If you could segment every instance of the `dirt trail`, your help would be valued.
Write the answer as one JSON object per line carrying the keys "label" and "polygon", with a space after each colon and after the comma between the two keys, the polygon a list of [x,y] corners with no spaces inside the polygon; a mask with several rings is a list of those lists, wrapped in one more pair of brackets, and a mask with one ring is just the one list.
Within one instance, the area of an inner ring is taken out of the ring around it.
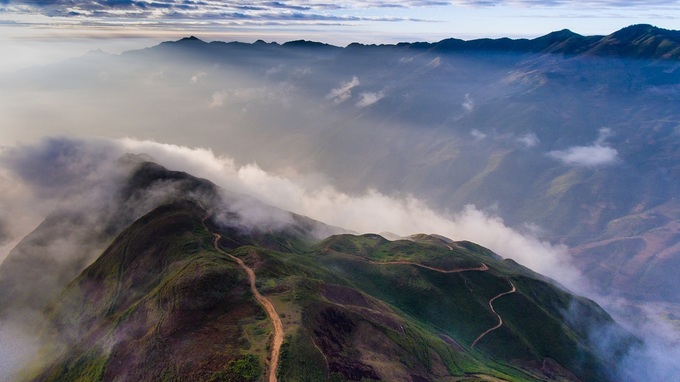
{"label": "dirt trail", "polygon": [[455,273],[471,271],[486,271],[489,269],[487,265],[482,262],[480,267],[461,268],[457,268],[449,270],[445,270],[440,268],[431,267],[423,264],[404,260],[388,261],[375,261],[363,259],[372,264],[386,265],[397,264],[412,265],[442,273]]}
{"label": "dirt trail", "polygon": [[460,268],[456,268],[448,270],[434,267],[415,262],[404,260],[384,261],[380,261],[370,260],[364,257],[357,255],[342,253],[345,255],[357,258],[362,260],[371,264],[384,265],[393,265],[397,264],[406,265],[411,265],[431,270],[442,273],[455,273],[471,271],[485,271],[489,270],[488,266],[484,262],[478,267]]}
{"label": "dirt trail", "polygon": [[489,305],[493,313],[498,317],[499,323],[495,326],[487,330],[475,339],[471,346],[472,350],[477,343],[477,342],[490,332],[499,328],[503,325],[503,321],[501,316],[496,312],[493,306],[493,301],[505,295],[511,294],[516,292],[516,288],[512,282],[508,280],[508,281],[512,287],[511,291],[504,292],[496,296],[489,300]]}
{"label": "dirt trail", "polygon": [[272,322],[274,327],[274,333],[272,341],[269,367],[268,374],[268,382],[277,382],[276,371],[278,365],[281,346],[284,338],[283,326],[281,319],[270,300],[260,294],[256,287],[256,277],[254,271],[244,263],[241,259],[230,254],[219,248],[219,241],[222,235],[215,233],[211,233],[214,237],[214,248],[218,251],[230,257],[237,262],[242,269],[247,273],[250,284],[250,288],[256,299],[266,311]]}

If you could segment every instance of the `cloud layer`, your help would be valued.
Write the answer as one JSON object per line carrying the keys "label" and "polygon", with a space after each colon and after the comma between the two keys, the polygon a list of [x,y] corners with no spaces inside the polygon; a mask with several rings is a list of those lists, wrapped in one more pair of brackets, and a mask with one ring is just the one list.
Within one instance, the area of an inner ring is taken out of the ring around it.
{"label": "cloud layer", "polygon": [[168,20],[213,20],[221,22],[230,21],[261,24],[284,21],[310,23],[316,22],[327,23],[369,21],[422,21],[417,19],[382,16],[360,16],[350,10],[358,8],[405,8],[450,5],[450,2],[434,1],[411,1],[397,2],[377,1],[341,2],[337,3],[317,1],[203,1],[199,2],[175,0],[102,1],[90,0],[77,2],[65,0],[27,1],[6,1],[0,1],[7,4],[1,11],[12,13],[40,13],[46,16],[72,18],[77,20],[87,18],[94,20],[120,19],[143,19],[151,21]]}
{"label": "cloud layer", "polygon": [[[315,0],[311,1],[301,1],[297,0],[281,1],[252,0],[246,1],[193,1],[171,0],[88,0],[84,1],[56,0],[31,1],[27,0],[1,0],[0,5],[0,14],[40,14],[54,18],[65,18],[84,25],[98,25],[114,23],[124,25],[133,20],[144,20],[144,24],[138,26],[153,26],[163,22],[180,22],[191,24],[203,20],[209,20],[218,24],[245,25],[270,25],[283,23],[306,24],[336,24],[366,22],[439,21],[437,17],[417,18],[389,15],[391,10],[406,10],[414,8],[479,8],[510,7],[519,9],[526,8],[607,9],[678,10],[677,1],[664,0],[652,1],[629,0],[625,1],[603,0],[591,0],[583,2],[570,0],[520,0],[498,1],[476,0],[411,0],[395,1],[371,0],[332,2]],[[377,12],[362,12],[370,9]]]}
{"label": "cloud layer", "polygon": [[[238,165],[229,157],[215,155],[210,149],[189,147],[130,139],[114,140],[94,140],[70,139],[45,142],[38,146],[24,146],[13,149],[2,158],[7,177],[12,183],[32,191],[28,194],[16,192],[2,193],[2,205],[12,205],[16,199],[23,201],[12,215],[25,215],[35,217],[30,221],[36,221],[38,216],[47,214],[52,209],[86,200],[89,207],[96,202],[93,198],[106,196],[97,194],[84,200],[78,190],[104,190],[111,187],[103,187],[94,185],[109,178],[108,162],[115,162],[116,158],[124,153],[147,154],[169,169],[185,171],[199,177],[207,178],[228,191],[249,195],[275,207],[311,217],[326,223],[362,233],[376,233],[387,232],[403,236],[419,233],[436,233],[458,240],[470,240],[481,244],[570,286],[577,286],[578,274],[566,261],[566,247],[555,246],[509,228],[500,218],[481,211],[470,205],[455,214],[447,215],[432,210],[423,201],[411,196],[401,198],[391,197],[374,190],[356,195],[344,193],[325,183],[322,177],[305,175],[286,177],[268,173],[254,164]],[[52,167],[44,170],[58,174],[60,180],[25,171],[45,161],[57,145],[61,151]],[[31,203],[42,199],[41,208],[31,208]],[[91,170],[79,168],[86,164]],[[267,220],[259,216],[259,222]],[[247,216],[247,203],[244,207]]]}
{"label": "cloud layer", "polygon": [[129,139],[118,141],[125,152],[146,153],[168,168],[184,171],[209,179],[225,189],[250,195],[270,205],[316,219],[325,223],[364,233],[371,232],[376,233],[387,232],[403,236],[419,233],[436,233],[458,240],[469,240],[488,247],[503,256],[512,258],[533,269],[556,279],[566,285],[578,289],[579,276],[575,269],[567,263],[566,247],[553,245],[512,229],[504,224],[502,219],[479,210],[471,205],[452,215],[444,215],[429,208],[423,201],[411,196],[401,198],[391,197],[374,190],[357,195],[352,195],[342,192],[323,182],[323,178],[301,175],[294,177],[285,177],[268,173],[254,164],[238,165],[230,158],[216,155],[209,149],[195,148]]}

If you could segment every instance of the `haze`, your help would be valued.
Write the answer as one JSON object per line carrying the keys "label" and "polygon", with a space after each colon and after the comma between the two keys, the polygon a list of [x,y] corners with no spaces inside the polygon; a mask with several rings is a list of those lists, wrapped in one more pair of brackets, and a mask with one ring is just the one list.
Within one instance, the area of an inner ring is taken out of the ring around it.
{"label": "haze", "polygon": [[[121,170],[113,164],[126,153],[143,154],[165,166],[211,180],[228,191],[248,195],[273,206],[360,233],[373,232],[392,237],[424,232],[477,242],[598,301],[637,328],[672,340],[649,342],[648,351],[658,361],[642,372],[660,378],[677,370],[680,303],[676,273],[680,266],[680,216],[677,147],[680,131],[680,68],[677,57],[636,57],[645,47],[627,52],[633,57],[602,54],[596,47],[587,55],[507,50],[456,51],[456,40],[432,45],[368,46],[350,42],[374,43],[502,36],[535,38],[566,27],[583,35],[608,35],[629,24],[648,23],[672,29],[680,13],[677,2],[497,2],[361,2],[355,6],[289,2],[249,4],[256,9],[235,14],[238,5],[219,3],[181,13],[173,1],[153,11],[143,7],[84,2],[66,9],[60,1],[39,3],[0,1],[0,49],[8,53],[0,77],[0,261],[46,217],[58,211],[94,211],[120,186]],[[640,25],[616,33],[611,41],[651,41],[676,32]],[[63,242],[53,250],[55,258],[68,255],[83,237],[66,224]],[[285,217],[247,205],[243,206],[256,224],[285,224]],[[582,41],[583,36],[562,30],[541,41]],[[125,219],[137,218],[154,206],[152,202],[132,207]],[[3,350],[10,364],[23,353]],[[83,248],[90,261],[102,248]],[[25,329],[13,327],[9,337],[20,338]],[[298,39],[324,42],[280,45]],[[248,44],[209,42],[240,40]]]}

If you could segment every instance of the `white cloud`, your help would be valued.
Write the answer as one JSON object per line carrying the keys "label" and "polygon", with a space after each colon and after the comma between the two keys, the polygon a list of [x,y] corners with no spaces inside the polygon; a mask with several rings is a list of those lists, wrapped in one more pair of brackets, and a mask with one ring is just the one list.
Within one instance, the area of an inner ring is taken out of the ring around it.
{"label": "white cloud", "polygon": [[331,100],[335,103],[338,104],[342,103],[351,98],[352,94],[352,89],[361,84],[357,76],[353,76],[353,77],[350,81],[344,82],[337,88],[332,89],[327,95],[326,98]]}
{"label": "white cloud", "polygon": [[519,137],[518,137],[516,141],[521,144],[525,146],[527,148],[531,148],[537,146],[540,142],[539,138],[533,133],[528,133],[524,135]]}
{"label": "white cloud", "polygon": [[470,131],[470,134],[477,140],[482,140],[486,138],[487,136],[487,135],[476,129],[474,129]]}
{"label": "white cloud", "polygon": [[256,102],[268,102],[285,106],[289,106],[291,99],[295,90],[293,86],[286,82],[279,82],[276,86],[266,87],[252,87],[234,88],[226,90],[214,91],[207,106],[210,108],[215,108],[223,106],[227,104],[235,104],[239,103],[252,105]]}
{"label": "white cloud", "polygon": [[471,97],[469,93],[467,94],[465,94],[465,99],[463,103],[462,102],[462,106],[466,111],[471,112],[474,110],[474,102]]}
{"label": "white cloud", "polygon": [[356,104],[357,107],[366,107],[371,105],[382,99],[385,95],[383,91],[378,92],[366,92],[360,93],[360,100]]}
{"label": "white cloud", "polygon": [[501,219],[470,206],[452,216],[445,216],[433,210],[416,197],[394,198],[371,189],[360,195],[349,195],[321,182],[310,182],[308,177],[303,182],[298,179],[268,173],[255,164],[238,166],[231,158],[214,155],[210,149],[194,148],[144,141],[125,139],[120,142],[126,151],[149,154],[166,167],[187,172],[210,180],[225,189],[253,196],[273,206],[313,218],[326,223],[363,233],[372,232],[389,232],[404,236],[416,233],[436,233],[458,240],[469,240],[490,248],[502,256],[511,258],[570,287],[577,288],[579,274],[567,261],[566,247],[552,245],[525,233],[521,233],[505,225]]}
{"label": "white cloud", "polygon": [[215,91],[212,95],[208,106],[211,108],[215,108],[218,107],[223,106],[224,102],[225,101],[227,96],[227,92],[225,91]]}
{"label": "white cloud", "polygon": [[606,146],[606,139],[612,134],[611,130],[607,128],[599,129],[599,137],[592,145],[586,146],[576,146],[563,150],[549,151],[548,156],[552,157],[568,165],[590,167],[609,165],[619,162],[618,151],[612,147]]}
{"label": "white cloud", "polygon": [[190,81],[193,85],[194,84],[198,83],[199,79],[206,75],[206,73],[201,71],[198,72],[192,76]]}
{"label": "white cloud", "polygon": [[601,146],[596,144],[591,146],[582,146],[572,147],[565,150],[555,151],[551,151],[548,155],[563,162],[568,165],[591,167],[613,164],[617,162],[618,158],[618,154],[617,150],[610,147]]}

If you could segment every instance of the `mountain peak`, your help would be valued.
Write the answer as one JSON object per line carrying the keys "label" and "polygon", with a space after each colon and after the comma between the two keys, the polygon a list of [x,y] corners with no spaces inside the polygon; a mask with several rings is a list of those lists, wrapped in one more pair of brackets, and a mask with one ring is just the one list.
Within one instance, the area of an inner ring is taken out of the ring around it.
{"label": "mountain peak", "polygon": [[569,29],[563,29],[561,30],[552,32],[547,35],[547,36],[551,36],[563,38],[568,38],[576,36],[582,36],[574,32]]}
{"label": "mountain peak", "polygon": [[295,41],[290,41],[283,44],[283,46],[288,48],[292,47],[296,48],[317,49],[325,49],[330,48],[332,49],[337,47],[332,45],[320,42],[307,40],[293,40]]}
{"label": "mountain peak", "polygon": [[595,55],[614,56],[643,59],[676,59],[680,58],[680,32],[660,28],[647,24],[638,24],[626,27],[609,35],[604,37],[593,46],[589,53]]}
{"label": "mountain peak", "polygon": [[204,41],[192,35],[193,36],[183,38],[177,41],[177,42],[182,43],[205,43]]}

